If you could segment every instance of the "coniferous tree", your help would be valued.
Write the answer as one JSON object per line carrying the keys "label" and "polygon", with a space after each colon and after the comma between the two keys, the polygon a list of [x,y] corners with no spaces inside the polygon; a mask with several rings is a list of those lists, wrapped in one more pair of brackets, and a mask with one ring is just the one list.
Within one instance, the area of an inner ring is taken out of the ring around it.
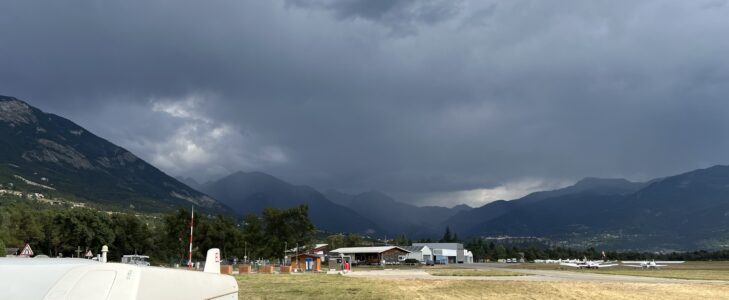
{"label": "coniferous tree", "polygon": [[442,243],[447,243],[452,242],[453,238],[453,237],[450,229],[448,225],[445,230],[445,232],[442,239],[439,241]]}

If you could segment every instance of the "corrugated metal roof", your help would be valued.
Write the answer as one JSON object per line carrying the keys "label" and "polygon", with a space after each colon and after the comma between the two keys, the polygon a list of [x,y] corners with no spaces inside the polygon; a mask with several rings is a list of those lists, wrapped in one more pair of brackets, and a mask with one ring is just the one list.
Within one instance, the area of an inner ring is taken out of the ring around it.
{"label": "corrugated metal roof", "polygon": [[424,245],[422,246],[407,246],[401,247],[411,252],[419,252],[423,250],[423,248],[428,247]]}
{"label": "corrugated metal roof", "polygon": [[308,257],[319,258],[320,256],[318,255],[306,253],[301,253],[297,255],[292,255],[291,258],[293,259],[297,257],[302,257],[300,256]]}
{"label": "corrugated metal roof", "polygon": [[447,249],[460,250],[464,248],[462,243],[413,243],[413,246],[420,246],[427,245],[429,248],[434,249]]}
{"label": "corrugated metal roof", "polygon": [[340,248],[330,251],[332,252],[344,254],[357,253],[380,253],[396,248],[400,249],[406,252],[410,253],[412,251],[395,246],[381,246],[377,247],[358,247]]}

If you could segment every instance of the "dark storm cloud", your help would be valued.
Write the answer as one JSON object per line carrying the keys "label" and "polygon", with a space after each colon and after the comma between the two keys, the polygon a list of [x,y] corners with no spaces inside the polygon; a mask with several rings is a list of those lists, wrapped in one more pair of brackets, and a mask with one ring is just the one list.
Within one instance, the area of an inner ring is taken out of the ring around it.
{"label": "dark storm cloud", "polygon": [[0,94],[14,95],[48,111],[64,115],[136,153],[170,173],[208,180],[239,169],[267,171],[293,182],[349,191],[379,189],[414,203],[476,203],[501,198],[512,198],[529,191],[563,185],[585,176],[622,177],[639,180],[729,162],[726,155],[729,148],[729,83],[729,5],[724,1],[569,1],[556,4],[544,1],[319,1],[78,1],[70,3],[39,1],[0,1]]}

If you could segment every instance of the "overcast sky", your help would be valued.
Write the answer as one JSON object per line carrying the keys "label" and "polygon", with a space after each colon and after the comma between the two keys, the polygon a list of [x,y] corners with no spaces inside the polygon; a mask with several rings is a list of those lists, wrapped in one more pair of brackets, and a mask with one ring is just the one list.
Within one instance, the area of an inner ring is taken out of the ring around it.
{"label": "overcast sky", "polygon": [[642,180],[729,162],[729,2],[724,0],[670,1],[519,1],[294,0],[288,1],[94,1],[0,0],[0,94],[18,97],[46,111],[62,115],[134,153],[172,175],[192,177],[203,182],[240,170],[267,172],[291,182],[353,193],[377,189],[414,204],[478,205],[497,199],[512,199],[533,191],[564,186],[586,176]]}

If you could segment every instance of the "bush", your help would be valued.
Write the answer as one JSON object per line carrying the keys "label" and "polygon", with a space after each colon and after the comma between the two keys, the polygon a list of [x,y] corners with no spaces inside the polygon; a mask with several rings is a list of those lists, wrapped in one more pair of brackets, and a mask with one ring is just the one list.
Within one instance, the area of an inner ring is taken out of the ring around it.
{"label": "bush", "polygon": [[404,261],[405,264],[416,264],[420,262],[416,259],[410,258],[406,259]]}

